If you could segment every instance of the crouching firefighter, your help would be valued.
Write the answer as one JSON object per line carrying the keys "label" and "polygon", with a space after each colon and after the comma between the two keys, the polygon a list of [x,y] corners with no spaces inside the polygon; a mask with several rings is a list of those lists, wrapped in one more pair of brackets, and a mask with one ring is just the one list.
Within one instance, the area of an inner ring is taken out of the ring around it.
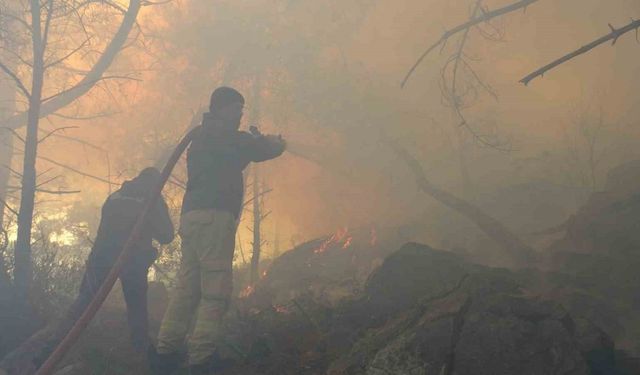
{"label": "crouching firefighter", "polygon": [[177,282],[159,331],[157,347],[149,352],[150,367],[155,375],[174,373],[180,365],[182,348],[188,331],[192,328],[187,344],[187,362],[190,374],[209,374],[223,366],[217,350],[221,347],[223,318],[229,306],[232,290],[232,266],[237,225],[243,202],[244,189],[243,172],[250,162],[260,162],[275,158],[284,153],[285,143],[280,136],[262,135],[253,128],[251,133],[239,131],[245,99],[237,90],[222,86],[212,93],[209,108],[187,152],[188,181],[183,203],[180,229],[182,258]]}
{"label": "crouching firefighter", "polygon": [[[134,179],[123,183],[120,189],[109,196],[102,208],[101,219],[95,240],[86,264],[86,269],[82,279],[79,294],[48,341],[44,349],[36,358],[35,364],[39,367],[66,335],[91,302],[115,263],[129,236],[138,216],[143,210],[145,199],[160,178],[160,172],[155,168],[146,168]],[[148,284],[147,275],[150,267],[158,256],[158,251],[152,245],[153,238],[161,244],[169,244],[174,239],[174,230],[165,200],[161,197],[151,213],[131,256],[119,275],[126,304],[131,340],[135,350],[146,354],[150,343],[148,331],[147,292]]]}

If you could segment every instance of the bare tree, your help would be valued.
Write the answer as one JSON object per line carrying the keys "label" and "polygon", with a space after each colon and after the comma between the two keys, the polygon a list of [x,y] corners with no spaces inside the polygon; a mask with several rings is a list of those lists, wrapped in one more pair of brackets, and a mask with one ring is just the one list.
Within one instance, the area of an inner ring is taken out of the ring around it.
{"label": "bare tree", "polygon": [[[245,204],[252,204],[252,213],[253,225],[250,230],[253,236],[252,241],[252,251],[250,275],[250,284],[255,285],[259,280],[259,266],[262,253],[262,247],[266,242],[262,236],[262,224],[265,218],[269,216],[270,212],[265,213],[263,208],[264,196],[271,191],[265,188],[263,183],[259,165],[254,163],[252,170],[252,196]],[[253,83],[253,91],[252,95],[253,101],[249,121],[255,124],[259,119],[260,115],[261,93],[261,81],[260,77],[256,75],[256,79]],[[253,129],[251,131],[258,131]]]}
{"label": "bare tree", "polygon": [[[3,123],[6,129],[17,129],[26,123],[26,135],[24,139],[24,155],[21,182],[21,194],[15,255],[14,280],[16,291],[19,296],[26,296],[32,275],[31,264],[31,233],[36,190],[36,162],[39,142],[39,119],[55,112],[71,103],[89,91],[94,85],[103,80],[128,78],[120,76],[104,76],[105,72],[124,45],[137,17],[142,4],[141,0],[131,0],[128,9],[123,9],[115,3],[104,1],[47,0],[43,1],[31,0],[16,9],[10,8],[3,3],[0,16],[18,23],[21,30],[13,34],[28,36],[30,48],[23,47],[10,51],[14,61],[18,59],[18,69],[12,69],[4,57],[0,64],[0,68],[6,76],[13,80],[18,91],[26,101],[26,110],[10,117]],[[121,25],[89,71],[74,68],[68,64],[72,57],[81,54],[87,55],[97,46],[93,45],[86,19],[97,15],[110,16],[105,10],[123,14]],[[49,81],[56,82],[56,77],[63,82],[53,88]],[[74,44],[74,36],[82,36],[81,41]],[[69,86],[68,82],[78,82]]]}
{"label": "bare tree", "polygon": [[[17,87],[12,83],[12,78],[0,73],[0,179],[0,220],[0,229],[4,229],[4,215],[6,202],[8,198],[7,193],[7,187],[9,183],[11,175],[10,169],[12,157],[14,135],[8,129],[4,129],[1,120],[9,117],[13,115],[16,109]],[[13,31],[18,21],[6,17],[2,17],[0,12],[0,56],[4,57],[8,53],[5,51],[15,51],[16,47],[16,40],[13,36]],[[15,70],[15,60],[11,60],[11,62],[7,62],[7,68],[11,70]]]}

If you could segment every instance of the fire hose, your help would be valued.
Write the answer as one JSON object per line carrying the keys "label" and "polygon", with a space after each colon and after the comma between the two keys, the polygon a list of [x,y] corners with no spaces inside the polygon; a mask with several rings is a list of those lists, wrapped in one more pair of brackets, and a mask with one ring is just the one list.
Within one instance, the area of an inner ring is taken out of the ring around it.
{"label": "fire hose", "polygon": [[123,267],[132,253],[141,233],[149,214],[158,201],[164,187],[178,161],[185,150],[194,137],[195,131],[193,129],[185,135],[176,147],[162,170],[160,179],[148,195],[144,207],[135,224],[119,256],[92,301],[64,338],[34,375],[50,375],[67,352],[76,342],[79,338],[81,334],[88,325],[104,302],[116,282]]}

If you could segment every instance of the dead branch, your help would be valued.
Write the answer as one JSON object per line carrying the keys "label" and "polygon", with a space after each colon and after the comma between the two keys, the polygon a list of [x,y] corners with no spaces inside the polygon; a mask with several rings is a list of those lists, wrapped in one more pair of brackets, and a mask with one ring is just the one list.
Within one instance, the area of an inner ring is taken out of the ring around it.
{"label": "dead branch", "polygon": [[3,164],[2,166],[7,169],[12,173],[18,178],[21,178],[22,176],[23,175],[19,172],[13,169],[8,165],[7,164]]}
{"label": "dead branch", "polygon": [[168,4],[174,1],[175,0],[162,0],[156,1],[144,0],[142,4],[144,6],[154,6]]}
{"label": "dead branch", "polygon": [[433,44],[421,55],[408,72],[401,83],[401,87],[404,87],[411,76],[424,59],[435,49],[440,46],[444,46],[449,38],[472,27],[495,18],[515,11],[520,9],[524,9],[539,0],[521,0],[512,4],[490,11],[484,12],[483,14],[473,18],[445,32],[438,41]]}
{"label": "dead branch", "polygon": [[549,71],[570,60],[588,52],[593,49],[611,40],[613,46],[621,36],[627,33],[635,30],[637,34],[640,24],[640,20],[632,20],[632,21],[627,25],[621,28],[616,29],[610,24],[608,25],[611,31],[610,33],[566,55],[535,71],[521,79],[520,82],[526,86],[534,79],[542,76]]}
{"label": "dead branch", "polygon": [[51,131],[41,139],[37,142],[40,143],[44,142],[47,138],[48,138],[56,134],[57,132],[66,130],[71,129],[76,129],[79,127],[75,126],[67,126],[65,127],[57,128]]}
{"label": "dead branch", "polygon": [[82,49],[87,45],[90,40],[90,36],[82,43],[77,47],[64,56],[52,62],[45,65],[44,68],[46,70],[59,64],[62,63],[71,57]]}
{"label": "dead branch", "polygon": [[36,185],[36,188],[39,188],[48,184],[54,181],[59,179],[61,176],[58,175],[50,178]]}
{"label": "dead branch", "polygon": [[271,192],[273,191],[273,189],[269,189],[260,193],[256,196],[251,198],[243,203],[243,207],[245,207],[256,199],[266,195]]}
{"label": "dead branch", "polygon": [[182,190],[186,190],[186,184],[183,183],[176,179],[175,177],[171,176],[168,182],[168,183],[173,185],[177,187]]}
{"label": "dead branch", "polygon": [[14,72],[2,62],[0,62],[0,69],[5,72],[8,76],[14,80],[18,88],[23,94],[26,98],[30,98],[31,96],[30,92],[28,90],[20,79],[15,72]]}
{"label": "dead branch", "polygon": [[100,118],[103,118],[112,116],[116,114],[118,114],[118,112],[107,112],[103,113],[99,113],[94,115],[88,116],[74,116],[66,115],[58,113],[53,113],[49,115],[51,116],[58,117],[63,119],[77,121],[88,121]]}
{"label": "dead branch", "polygon": [[116,183],[112,182],[100,177],[92,175],[88,173],[79,170],[75,168],[58,162],[49,158],[41,156],[37,156],[39,157],[37,158],[48,162],[63,168],[71,171],[80,175],[111,185],[119,185]]}
{"label": "dead branch", "polygon": [[503,224],[494,218],[488,215],[478,207],[464,200],[459,198],[448,192],[435,186],[427,179],[421,166],[417,159],[395,141],[384,134],[381,134],[382,141],[388,145],[399,158],[403,160],[414,175],[419,189],[428,194],[441,203],[463,215],[471,221],[490,238],[502,246],[504,250],[510,253],[518,266],[529,266],[531,262],[535,259],[535,254],[533,250],[523,242]]}
{"label": "dead branch", "polygon": [[[463,32],[457,49],[442,68],[441,77],[443,98],[451,108],[460,121],[458,126],[463,127],[471,134],[472,138],[481,145],[503,152],[507,152],[511,151],[508,142],[501,142],[496,139],[492,139],[488,136],[481,134],[470,125],[463,111],[465,107],[465,98],[470,95],[476,99],[479,90],[483,90],[497,100],[497,95],[493,89],[479,77],[477,73],[470,64],[466,61],[464,50],[469,38],[471,28],[467,28]],[[464,88],[463,92],[460,92],[459,83],[460,72],[461,68],[470,76]],[[475,19],[479,13],[483,12],[482,0],[477,0],[470,16],[470,20]],[[451,64],[453,64],[451,75],[451,83],[448,85],[447,72]]]}
{"label": "dead branch", "polygon": [[[101,81],[112,80],[116,79],[121,80],[130,80],[140,82],[141,80],[137,78],[125,76],[102,76],[93,81],[89,81],[82,84],[83,85],[93,86],[97,83]],[[42,99],[42,102],[45,103],[49,102],[57,98],[66,96],[71,92],[75,91],[82,88],[79,83],[78,85],[74,86],[69,89],[60,92],[50,96]]]}
{"label": "dead branch", "polygon": [[68,195],[81,193],[81,191],[79,190],[54,190],[40,189],[36,189],[36,192],[43,193],[43,194],[60,195]]}
{"label": "dead branch", "polygon": [[11,132],[11,133],[23,143],[25,143],[26,142],[24,138],[17,133],[17,131],[11,128],[7,127],[0,127],[0,130],[3,130]]}
{"label": "dead branch", "polygon": [[4,199],[0,198],[0,203],[1,203],[12,213],[16,216],[18,216],[18,212],[9,205]]}

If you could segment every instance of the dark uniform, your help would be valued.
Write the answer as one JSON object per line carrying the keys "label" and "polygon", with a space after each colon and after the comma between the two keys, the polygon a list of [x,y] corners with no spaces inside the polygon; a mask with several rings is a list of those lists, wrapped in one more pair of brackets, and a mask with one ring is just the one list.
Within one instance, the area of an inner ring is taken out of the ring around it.
{"label": "dark uniform", "polygon": [[[56,330],[40,359],[45,359],[50,352],[64,337],[82,314],[92,300],[115,263],[129,236],[138,216],[142,212],[145,198],[160,174],[154,169],[148,168],[133,180],[125,182],[119,190],[109,196],[102,208],[101,220],[93,247],[86,264],[86,270],[82,280],[78,296]],[[174,239],[174,230],[165,201],[161,197],[150,215],[133,252],[120,274],[120,279],[127,307],[128,319],[133,347],[140,351],[146,350],[149,344],[148,325],[147,296],[148,283],[147,278],[148,270],[157,257],[158,251],[152,245],[153,238],[162,244],[169,244]]]}

